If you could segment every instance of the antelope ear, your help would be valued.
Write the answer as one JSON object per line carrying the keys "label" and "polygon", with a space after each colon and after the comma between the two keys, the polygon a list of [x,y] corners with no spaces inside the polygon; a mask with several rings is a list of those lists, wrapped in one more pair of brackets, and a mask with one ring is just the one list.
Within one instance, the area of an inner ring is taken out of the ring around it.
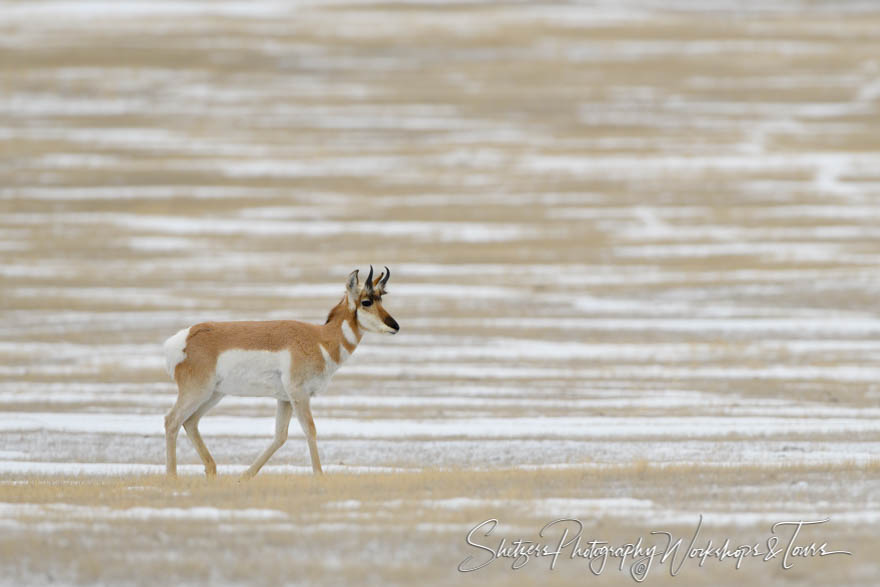
{"label": "antelope ear", "polygon": [[359,287],[358,274],[359,270],[356,270],[349,274],[346,284],[346,292],[350,310],[356,308],[356,302],[359,296]]}

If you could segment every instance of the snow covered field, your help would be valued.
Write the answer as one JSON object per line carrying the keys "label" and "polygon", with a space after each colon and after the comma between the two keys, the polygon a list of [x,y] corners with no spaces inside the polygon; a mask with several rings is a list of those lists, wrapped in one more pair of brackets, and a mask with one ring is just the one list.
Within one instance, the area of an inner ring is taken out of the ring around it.
{"label": "snow covered field", "polygon": [[[880,10],[868,2],[664,2],[500,3],[482,2],[59,2],[6,2],[0,9],[0,480],[0,584],[269,584],[630,583],[614,562],[597,577],[579,560],[533,561],[517,572],[506,559],[462,575],[459,563],[486,553],[464,542],[469,530],[490,517],[500,521],[493,535],[534,539],[545,522],[576,516],[591,536],[621,543],[665,529],[688,538],[703,514],[706,539],[765,542],[775,521],[831,519],[804,532],[806,539],[854,554],[805,557],[786,571],[777,560],[690,562],[673,578],[667,564],[653,567],[647,580],[656,584],[741,584],[747,581],[874,585],[880,508]],[[326,478],[311,479],[307,447],[295,421],[290,439],[255,480],[240,485],[235,478],[270,443],[273,401],[227,397],[201,424],[222,477],[208,484],[189,441],[179,441],[181,481],[163,480],[163,417],[175,398],[160,349],[164,338],[197,321],[290,318],[322,323],[351,270],[371,263],[393,268],[385,305],[402,327],[397,337],[368,336],[313,407]]]}

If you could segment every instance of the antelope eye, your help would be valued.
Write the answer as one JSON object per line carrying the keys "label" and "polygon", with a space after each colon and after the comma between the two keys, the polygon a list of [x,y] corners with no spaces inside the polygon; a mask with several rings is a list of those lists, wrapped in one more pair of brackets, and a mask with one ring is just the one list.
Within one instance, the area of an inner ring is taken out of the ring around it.
{"label": "antelope eye", "polygon": [[373,302],[370,300],[363,300],[362,302],[362,306],[366,307],[371,306]]}

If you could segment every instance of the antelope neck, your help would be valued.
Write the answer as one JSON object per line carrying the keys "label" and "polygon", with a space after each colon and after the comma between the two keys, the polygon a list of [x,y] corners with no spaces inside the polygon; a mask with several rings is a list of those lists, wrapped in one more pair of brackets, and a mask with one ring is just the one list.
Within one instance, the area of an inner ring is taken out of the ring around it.
{"label": "antelope neck", "polygon": [[332,319],[324,325],[324,341],[331,356],[335,362],[339,363],[345,360],[355,349],[362,338],[363,334],[357,323],[357,310],[349,310],[346,303],[342,303],[338,312],[334,312]]}

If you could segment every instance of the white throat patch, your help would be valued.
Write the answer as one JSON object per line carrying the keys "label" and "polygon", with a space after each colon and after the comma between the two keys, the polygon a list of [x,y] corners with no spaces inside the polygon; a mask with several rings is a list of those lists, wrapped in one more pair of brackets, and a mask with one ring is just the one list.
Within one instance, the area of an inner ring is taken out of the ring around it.
{"label": "white throat patch", "polygon": [[322,344],[318,344],[319,348],[321,352],[324,362],[324,373],[331,373],[335,371],[338,366],[329,353]]}
{"label": "white throat patch", "polygon": [[342,332],[345,339],[349,344],[353,345],[357,345],[358,343],[357,337],[349,324],[347,320],[342,320]]}

